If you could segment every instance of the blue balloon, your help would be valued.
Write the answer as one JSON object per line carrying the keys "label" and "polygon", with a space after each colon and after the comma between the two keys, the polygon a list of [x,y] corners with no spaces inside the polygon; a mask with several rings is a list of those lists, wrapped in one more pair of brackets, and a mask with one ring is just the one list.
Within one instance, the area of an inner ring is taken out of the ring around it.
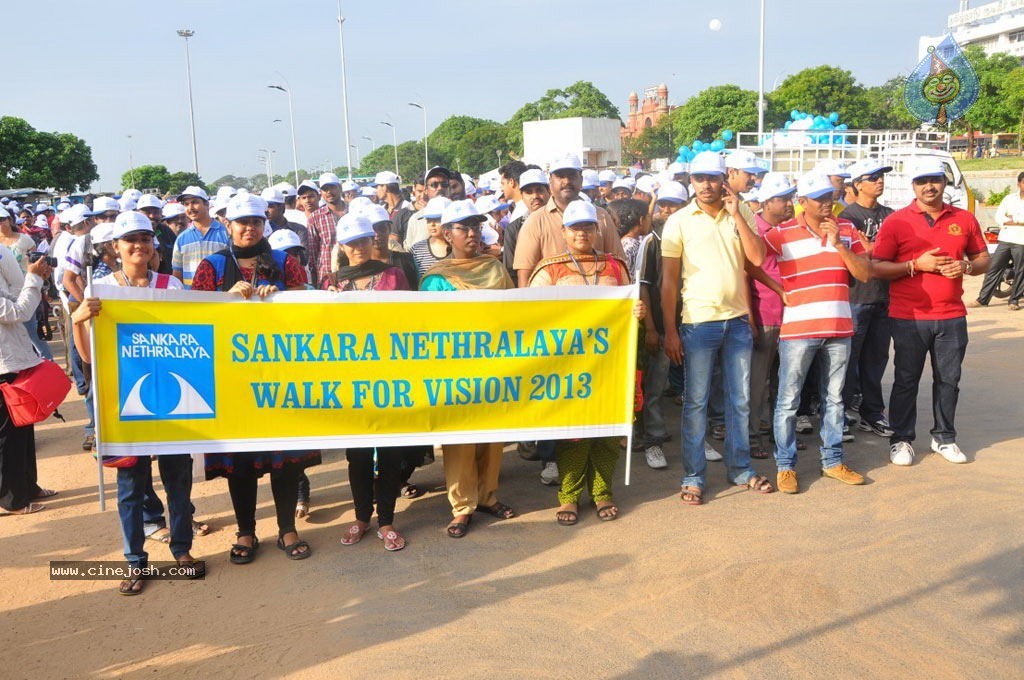
{"label": "blue balloon", "polygon": [[711,143],[710,149],[715,152],[721,152],[725,147],[725,143],[721,140],[716,140]]}
{"label": "blue balloon", "polygon": [[733,131],[727,129],[721,132],[721,137],[725,142],[732,141],[734,137]]}
{"label": "blue balloon", "polygon": [[791,119],[795,121],[801,119],[801,113],[799,110],[795,109],[790,112],[790,115]]}
{"label": "blue balloon", "polygon": [[677,153],[681,154],[685,153],[685,151],[689,149],[686,145],[682,145],[677,149]]}
{"label": "blue balloon", "polygon": [[692,145],[693,151],[699,152],[704,150],[704,143],[700,140],[695,140]]}
{"label": "blue balloon", "polygon": [[844,123],[838,125],[836,129],[840,130],[844,130],[844,131],[848,129],[848,125]]}
{"label": "blue balloon", "polygon": [[828,118],[831,123],[837,123],[839,119],[839,114],[836,112],[831,112]]}

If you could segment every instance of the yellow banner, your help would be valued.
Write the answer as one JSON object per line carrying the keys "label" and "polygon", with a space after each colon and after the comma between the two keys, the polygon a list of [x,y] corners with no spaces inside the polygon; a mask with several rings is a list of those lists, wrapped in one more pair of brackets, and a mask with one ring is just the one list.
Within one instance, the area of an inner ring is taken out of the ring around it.
{"label": "yellow banner", "polygon": [[627,435],[632,421],[637,323],[632,314],[632,287],[586,287],[440,293],[378,292],[374,293],[284,292],[263,300],[244,301],[227,294],[96,286],[94,294],[104,301],[94,323],[96,394],[100,454],[137,455],[505,441]]}

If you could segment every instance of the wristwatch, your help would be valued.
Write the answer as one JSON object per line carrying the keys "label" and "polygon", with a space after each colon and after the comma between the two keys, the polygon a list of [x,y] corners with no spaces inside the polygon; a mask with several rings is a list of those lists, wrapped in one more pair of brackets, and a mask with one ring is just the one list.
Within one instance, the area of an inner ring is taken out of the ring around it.
{"label": "wristwatch", "polygon": [[969,275],[971,274],[973,270],[973,266],[970,260],[966,260],[964,261],[966,266],[964,272],[965,275]]}

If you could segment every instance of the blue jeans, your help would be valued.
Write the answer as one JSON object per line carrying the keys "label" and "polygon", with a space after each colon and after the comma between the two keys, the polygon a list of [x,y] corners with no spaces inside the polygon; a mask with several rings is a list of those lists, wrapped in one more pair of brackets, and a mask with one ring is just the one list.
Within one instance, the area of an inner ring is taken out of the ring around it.
{"label": "blue jeans", "polygon": [[32,319],[24,323],[30,339],[42,357],[49,360],[54,359],[48,343],[40,338],[38,331],[39,325],[39,309],[42,305],[42,303],[37,307],[36,312]]}
{"label": "blue jeans", "polygon": [[685,376],[684,402],[681,429],[684,475],[681,486],[704,487],[706,467],[704,444],[707,427],[708,406],[715,364],[720,362],[723,381],[726,435],[723,455],[729,482],[744,485],[755,474],[751,466],[749,441],[748,437],[750,365],[752,346],[752,336],[747,316],[726,320],[681,325],[680,334],[684,350]]}
{"label": "blue jeans", "polygon": [[[142,456],[133,467],[117,469],[118,510],[124,541],[124,555],[130,565],[141,567],[148,563],[148,554],[144,548],[145,535],[144,530],[143,508],[146,489],[152,486],[152,467],[149,457]],[[158,457],[159,472],[167,495],[171,535],[170,550],[175,559],[189,552],[192,546],[192,539],[190,494],[192,486],[192,468],[191,457],[187,455],[164,455]]]}
{"label": "blue jeans", "polygon": [[842,440],[844,424],[844,408],[842,395],[851,343],[850,337],[781,340],[779,344],[780,367],[778,396],[774,417],[774,432],[776,441],[775,460],[779,471],[796,469],[797,453],[795,424],[802,388],[813,363],[817,362],[819,379],[818,383],[821,405],[821,462],[823,470],[842,464],[843,452]]}
{"label": "blue jeans", "polygon": [[863,395],[858,412],[862,420],[871,423],[876,423],[883,417],[885,408],[882,392],[882,380],[888,363],[891,337],[891,324],[886,303],[851,304],[854,329],[844,391],[844,403],[851,403],[855,394]]}

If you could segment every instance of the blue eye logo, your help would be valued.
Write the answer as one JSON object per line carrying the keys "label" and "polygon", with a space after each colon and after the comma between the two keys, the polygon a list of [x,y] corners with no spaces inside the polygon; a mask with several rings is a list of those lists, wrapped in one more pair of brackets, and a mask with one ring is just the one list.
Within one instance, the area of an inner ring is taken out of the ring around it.
{"label": "blue eye logo", "polygon": [[214,356],[214,334],[212,325],[166,324],[118,324],[117,331],[119,375],[119,414],[121,420],[164,420],[214,418],[216,402]]}

